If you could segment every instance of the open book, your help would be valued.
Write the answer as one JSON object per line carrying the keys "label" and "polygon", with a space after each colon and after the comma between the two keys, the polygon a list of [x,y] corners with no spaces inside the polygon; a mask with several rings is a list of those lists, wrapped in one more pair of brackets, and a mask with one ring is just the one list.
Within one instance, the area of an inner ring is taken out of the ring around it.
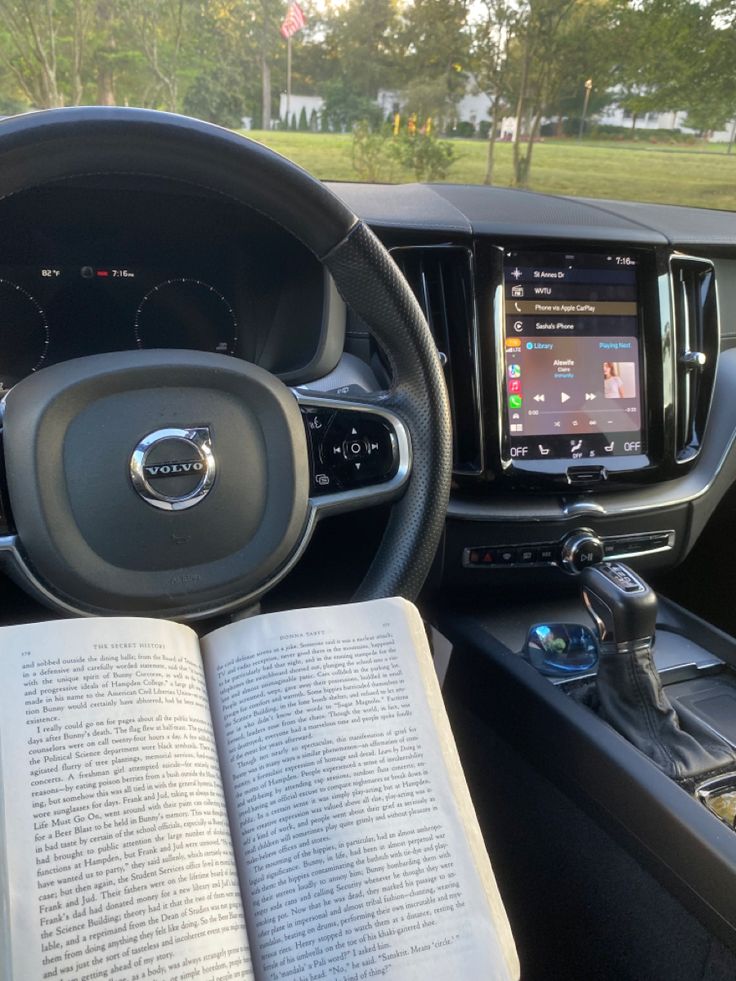
{"label": "open book", "polygon": [[228,625],[199,640],[191,628],[162,621],[128,618],[52,622],[0,629],[0,914],[0,975],[15,981],[121,979],[246,979],[447,979],[514,979],[519,971],[514,945],[458,759],[417,610],[404,600],[391,599],[340,607],[270,614]]}

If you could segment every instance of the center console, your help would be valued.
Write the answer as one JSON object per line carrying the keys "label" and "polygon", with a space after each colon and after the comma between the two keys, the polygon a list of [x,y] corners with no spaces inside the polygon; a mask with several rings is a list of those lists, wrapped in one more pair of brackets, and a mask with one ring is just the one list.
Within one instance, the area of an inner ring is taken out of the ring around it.
{"label": "center console", "polygon": [[[698,531],[692,505],[722,472],[723,455],[733,441],[734,421],[726,400],[714,398],[716,377],[729,375],[731,357],[719,371],[719,327],[714,268],[709,260],[683,255],[663,247],[638,245],[478,240],[474,252],[475,342],[479,405],[459,395],[470,391],[467,374],[459,378],[457,353],[447,364],[459,455],[450,505],[444,561],[445,582],[463,589],[490,584],[560,580],[605,557],[632,560],[646,573],[673,565],[687,553]],[[467,450],[473,433],[480,449],[475,456]],[[714,436],[704,445],[706,423]]]}
{"label": "center console", "polygon": [[[675,759],[670,772],[650,759],[649,743],[654,741],[648,725],[637,726],[625,683],[612,722],[601,713],[595,697],[596,669],[587,667],[566,676],[548,677],[522,652],[532,624],[535,636],[544,636],[539,622],[558,627],[560,622],[594,625],[580,598],[569,595],[537,597],[529,592],[480,609],[469,604],[440,611],[436,626],[453,648],[444,691],[490,730],[486,750],[489,757],[498,738],[574,801],[675,895],[706,927],[736,951],[736,773],[730,762],[736,742],[736,641],[660,596],[653,653],[663,690],[658,731],[665,765]],[[628,640],[621,623],[631,636],[650,633],[654,622],[643,629],[614,604],[611,616],[622,636],[602,639],[619,641],[606,653],[617,676],[609,680],[615,693],[629,674],[616,670],[616,658],[641,659],[641,642]],[[606,591],[598,591],[604,605],[591,604],[596,616],[604,621],[611,603]],[[504,784],[497,787],[492,767],[483,770],[494,794],[504,794]],[[635,735],[638,728],[642,735],[635,746],[626,735],[627,723]],[[687,733],[695,733],[696,745],[680,745],[691,738]],[[535,826],[545,810],[537,803]],[[680,722],[674,722],[669,706],[673,705]],[[513,772],[505,775],[506,781],[518,779]],[[595,879],[596,868],[587,869]]]}

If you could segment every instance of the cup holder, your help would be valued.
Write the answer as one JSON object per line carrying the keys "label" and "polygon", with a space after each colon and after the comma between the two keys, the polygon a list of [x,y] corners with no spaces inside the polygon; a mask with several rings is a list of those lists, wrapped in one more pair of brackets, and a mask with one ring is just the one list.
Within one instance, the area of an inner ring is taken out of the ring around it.
{"label": "cup holder", "polygon": [[736,831],[736,773],[727,773],[709,780],[700,785],[696,791],[696,797],[717,817],[732,829]]}

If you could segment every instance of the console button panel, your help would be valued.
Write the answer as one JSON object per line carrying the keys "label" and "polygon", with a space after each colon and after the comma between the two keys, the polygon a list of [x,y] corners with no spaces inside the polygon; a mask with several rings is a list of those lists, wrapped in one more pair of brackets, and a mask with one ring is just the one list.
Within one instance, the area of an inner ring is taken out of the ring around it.
{"label": "console button panel", "polygon": [[[467,568],[535,568],[563,567],[563,550],[565,543],[571,536],[567,535],[563,541],[497,546],[475,546],[465,548],[463,552],[463,566]],[[598,536],[603,546],[604,559],[624,559],[667,551],[675,548],[675,530],[663,530],[629,535]]]}

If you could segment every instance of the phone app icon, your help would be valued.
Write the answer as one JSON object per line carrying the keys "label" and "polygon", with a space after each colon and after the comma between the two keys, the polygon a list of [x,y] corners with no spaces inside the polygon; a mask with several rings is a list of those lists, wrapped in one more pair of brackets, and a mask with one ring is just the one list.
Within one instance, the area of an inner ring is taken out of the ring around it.
{"label": "phone app icon", "polygon": [[523,402],[523,397],[518,394],[510,394],[508,400],[510,409],[518,409],[522,408]]}
{"label": "phone app icon", "polygon": [[508,374],[509,378],[514,379],[521,377],[521,366],[517,364],[510,364],[508,367]]}
{"label": "phone app icon", "polygon": [[521,393],[521,381],[517,379],[510,379],[508,385],[508,389],[510,393],[515,393],[517,394]]}

